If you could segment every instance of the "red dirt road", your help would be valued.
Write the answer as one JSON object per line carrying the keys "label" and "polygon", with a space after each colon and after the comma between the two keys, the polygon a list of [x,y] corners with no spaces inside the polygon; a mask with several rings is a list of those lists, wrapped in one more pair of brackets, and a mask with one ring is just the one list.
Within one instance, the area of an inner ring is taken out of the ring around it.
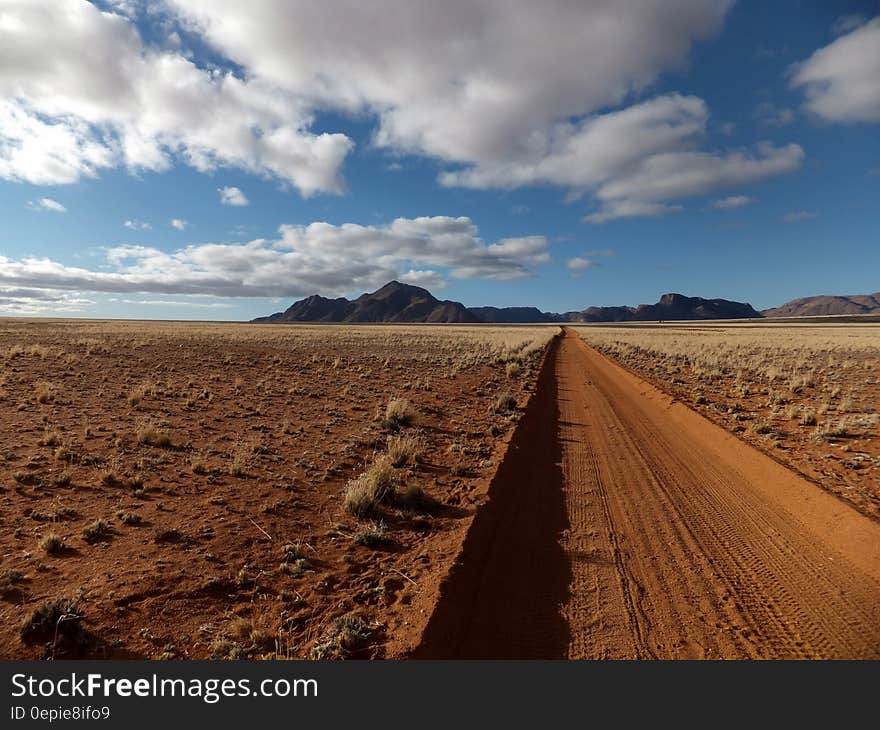
{"label": "red dirt road", "polygon": [[547,358],[538,387],[491,488],[489,500],[479,511],[414,656],[475,658],[880,658],[880,525],[764,455],[588,347],[575,333],[567,329]]}

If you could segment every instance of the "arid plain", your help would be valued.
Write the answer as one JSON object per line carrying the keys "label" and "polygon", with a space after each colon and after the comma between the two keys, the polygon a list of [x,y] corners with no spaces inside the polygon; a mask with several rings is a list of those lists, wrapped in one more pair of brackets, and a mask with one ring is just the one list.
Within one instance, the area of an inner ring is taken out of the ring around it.
{"label": "arid plain", "polygon": [[713,323],[611,326],[333,326],[7,320],[0,327],[0,431],[3,443],[0,477],[0,653],[3,657],[288,658],[514,657],[601,658],[872,657],[880,644],[880,460],[878,421],[880,332],[876,326]]}

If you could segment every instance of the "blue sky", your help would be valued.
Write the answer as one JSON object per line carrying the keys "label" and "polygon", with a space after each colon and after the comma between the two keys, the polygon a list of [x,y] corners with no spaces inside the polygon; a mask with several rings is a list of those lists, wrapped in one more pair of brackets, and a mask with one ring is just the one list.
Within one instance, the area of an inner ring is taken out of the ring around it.
{"label": "blue sky", "polygon": [[193,319],[247,319],[276,311],[306,294],[357,295],[398,277],[469,305],[532,305],[551,311],[655,301],[664,291],[741,300],[763,309],[803,295],[877,292],[880,264],[880,8],[876,2],[743,2],[676,0],[660,12],[650,4],[526,4],[514,12],[512,4],[489,0],[465,4],[377,3],[343,13],[339,4],[264,0],[243,6],[230,0],[104,0],[9,0],[0,14],[0,259],[0,314]]}

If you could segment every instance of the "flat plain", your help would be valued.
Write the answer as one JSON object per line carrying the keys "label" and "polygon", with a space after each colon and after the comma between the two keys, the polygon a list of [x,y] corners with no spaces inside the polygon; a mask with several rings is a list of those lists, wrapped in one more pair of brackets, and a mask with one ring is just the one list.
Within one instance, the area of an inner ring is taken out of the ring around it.
{"label": "flat plain", "polygon": [[[462,532],[498,462],[534,381],[542,352],[557,328],[261,326],[231,324],[7,320],[0,323],[0,590],[0,653],[3,657],[88,656],[164,658],[386,656],[418,638],[438,582],[453,560]],[[366,482],[376,503],[346,504],[346,493]]]}
{"label": "flat plain", "polygon": [[880,520],[878,516],[878,330],[875,326],[711,323],[609,326],[263,325],[186,323],[6,320],[0,327],[0,620],[2,657],[307,658],[877,658],[880,645]]}

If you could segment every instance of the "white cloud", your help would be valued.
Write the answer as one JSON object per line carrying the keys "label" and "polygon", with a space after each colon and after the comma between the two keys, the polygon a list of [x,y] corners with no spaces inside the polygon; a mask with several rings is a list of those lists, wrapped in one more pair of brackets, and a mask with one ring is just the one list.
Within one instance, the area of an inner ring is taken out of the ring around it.
{"label": "white cloud", "polygon": [[7,315],[20,316],[47,314],[75,313],[83,310],[94,304],[92,300],[85,299],[74,292],[61,292],[48,289],[12,287],[0,286],[0,312]]}
{"label": "white cloud", "polygon": [[325,107],[378,114],[377,144],[459,162],[491,162],[517,157],[530,146],[530,136],[561,120],[622,102],[629,93],[646,87],[665,69],[682,65],[693,42],[719,31],[731,0],[671,0],[663,3],[546,1],[538,3],[518,3],[513,11],[508,0],[478,0],[450,3],[385,0],[340,5],[316,0],[269,0],[245,4],[237,0],[168,0],[216,49],[249,69],[256,76]]}
{"label": "white cloud", "polygon": [[187,300],[154,300],[132,299],[109,298],[108,301],[118,303],[129,304],[141,306],[165,306],[204,309],[222,309],[231,308],[233,304],[222,302],[203,302]]}
{"label": "white cloud", "polygon": [[184,231],[188,227],[189,223],[181,219],[175,218],[170,221],[170,226],[180,231]]}
{"label": "white cloud", "polygon": [[816,51],[807,59],[793,68],[791,86],[803,89],[806,95],[806,105],[809,110],[824,119],[835,122],[880,122],[880,16],[836,39],[831,44]]}
{"label": "white cloud", "polygon": [[218,188],[221,203],[228,206],[241,207],[249,205],[249,200],[243,192],[243,191],[236,187],[225,187],[221,188]]}
{"label": "white cloud", "polygon": [[753,150],[736,150],[722,154],[696,151],[692,149],[705,133],[708,114],[704,101],[696,97],[669,94],[616,111],[590,118],[579,124],[558,124],[550,136],[534,140],[532,159],[471,167],[442,175],[441,183],[479,188],[510,187],[521,184],[552,183],[590,191],[602,202],[601,210],[584,218],[589,222],[600,223],[623,217],[660,215],[679,210],[681,206],[667,205],[661,201],[700,195],[727,187],[739,186],[798,169],[803,158],[803,149],[793,144],[782,147],[760,142]]}
{"label": "white cloud", "polygon": [[817,218],[817,214],[810,211],[802,210],[787,213],[783,217],[783,221],[787,223],[792,223],[805,221]]}
{"label": "white cloud", "polygon": [[570,259],[566,263],[566,267],[571,270],[578,271],[599,267],[599,264],[587,258],[581,257],[575,257]]}
{"label": "white cloud", "polygon": [[0,177],[38,184],[62,184],[97,175],[100,170],[124,165],[133,170],[166,171],[176,159],[204,172],[225,165],[286,181],[307,195],[320,191],[339,192],[344,188],[339,168],[353,143],[343,134],[312,134],[308,130],[314,112],[303,100],[258,78],[240,79],[228,71],[200,68],[178,51],[164,51],[145,45],[130,20],[81,0],[4,0],[2,20],[3,36],[0,67]]}
{"label": "white cloud", "polygon": [[621,174],[654,152],[692,148],[694,136],[703,133],[708,115],[701,99],[671,95],[606,115],[597,111],[620,104],[650,85],[663,70],[681,65],[694,41],[717,33],[732,2],[725,0],[674,0],[670,3],[574,3],[560,0],[518,5],[514,13],[506,0],[475,0],[469,3],[397,2],[384,1],[347,5],[344,12],[331,3],[270,0],[246,7],[234,0],[169,0],[185,19],[219,50],[263,79],[314,101],[315,105],[378,116],[375,144],[398,151],[426,155],[460,167],[440,174],[441,184],[485,188],[548,183],[586,191]]}
{"label": "white cloud", "polygon": [[35,211],[42,211],[63,213],[67,212],[67,208],[64,205],[53,199],[45,197],[35,201],[29,201],[27,205],[28,208]]}
{"label": "white cloud", "polygon": [[600,211],[585,216],[583,221],[599,224],[620,218],[637,217],[658,217],[683,210],[681,206],[629,200],[620,200],[606,203]]}
{"label": "white cloud", "polygon": [[599,199],[611,204],[622,201],[659,201],[702,194],[727,187],[739,187],[772,176],[791,172],[799,168],[804,156],[803,150],[796,143],[777,148],[768,143],[759,143],[755,152],[737,151],[720,156],[702,152],[677,151],[653,155],[638,165],[634,171],[602,185],[597,192]]}
{"label": "white cloud", "polygon": [[723,210],[736,209],[754,203],[756,199],[752,197],[744,195],[738,195],[714,200],[711,203],[712,207]]}
{"label": "white cloud", "polygon": [[151,224],[136,219],[124,221],[123,226],[131,230],[136,230],[140,231],[151,230],[152,228]]}
{"label": "white cloud", "polygon": [[295,297],[319,292],[330,295],[349,294],[377,287],[395,278],[438,288],[446,271],[451,277],[510,280],[531,276],[530,267],[549,261],[549,244],[543,236],[503,239],[486,245],[469,217],[399,218],[385,226],[337,225],[319,222],[304,226],[281,225],[277,240],[258,239],[245,244],[213,243],[194,245],[170,252],[143,246],[119,246],[106,250],[106,264],[93,269],[70,266],[45,258],[29,257],[17,261],[0,255],[0,286],[113,293],[148,292],[158,294],[209,295],[223,297]]}
{"label": "white cloud", "polygon": [[[161,23],[161,36],[196,37],[214,49],[218,58],[238,72],[197,66],[181,47],[146,45],[129,18],[100,10],[81,0],[5,0],[5,41],[0,62],[0,177],[44,184],[70,182],[114,166],[162,171],[179,161],[206,172],[227,165],[297,186],[303,195],[345,189],[340,169],[353,144],[345,134],[311,133],[315,115],[325,111],[372,116],[378,122],[373,142],[398,154],[410,152],[435,158],[443,164],[442,184],[486,188],[549,184],[567,188],[575,195],[595,194],[602,206],[588,221],[677,210],[664,202],[794,170],[804,155],[797,145],[700,152],[709,114],[701,98],[670,94],[633,104],[664,70],[682,67],[693,44],[718,32],[733,0],[669,0],[665,3],[548,1],[518,4],[513,13],[507,0],[446,3],[386,0],[342,5],[318,1],[166,0],[153,6],[122,0],[115,4],[143,22]],[[656,169],[687,168],[673,186],[656,179]]]}

